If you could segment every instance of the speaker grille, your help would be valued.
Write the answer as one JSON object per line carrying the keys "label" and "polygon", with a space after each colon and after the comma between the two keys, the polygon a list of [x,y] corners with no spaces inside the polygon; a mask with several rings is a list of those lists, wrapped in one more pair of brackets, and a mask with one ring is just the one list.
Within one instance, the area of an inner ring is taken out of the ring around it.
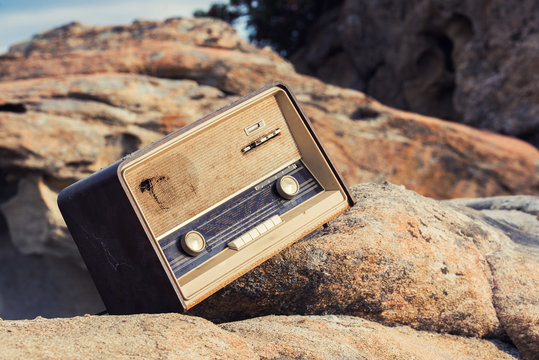
{"label": "speaker grille", "polygon": [[[274,96],[270,96],[194,134],[174,145],[125,168],[124,177],[128,188],[135,200],[153,235],[157,238],[186,220],[195,216],[209,207],[274,171],[288,162],[299,159],[300,155],[292,136]],[[279,128],[282,134],[245,154],[241,153],[241,149],[262,135]],[[243,129],[263,119],[266,127],[247,136]]]}

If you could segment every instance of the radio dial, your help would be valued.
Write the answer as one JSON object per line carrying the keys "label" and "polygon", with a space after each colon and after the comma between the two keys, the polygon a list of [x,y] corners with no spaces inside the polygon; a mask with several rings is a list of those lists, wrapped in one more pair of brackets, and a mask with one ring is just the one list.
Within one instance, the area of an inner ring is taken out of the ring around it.
{"label": "radio dial", "polygon": [[184,251],[188,254],[192,256],[196,256],[203,252],[206,245],[205,239],[204,239],[203,235],[196,231],[188,231],[181,239],[181,246]]}
{"label": "radio dial", "polygon": [[293,176],[285,175],[278,180],[276,184],[276,189],[280,196],[284,198],[289,200],[295,197],[299,192],[300,186],[298,182]]}

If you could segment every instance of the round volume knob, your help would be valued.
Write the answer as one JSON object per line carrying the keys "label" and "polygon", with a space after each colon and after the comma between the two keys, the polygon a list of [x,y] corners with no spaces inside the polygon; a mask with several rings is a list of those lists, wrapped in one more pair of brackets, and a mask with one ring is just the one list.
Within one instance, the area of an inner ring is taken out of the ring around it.
{"label": "round volume knob", "polygon": [[206,245],[205,239],[204,239],[203,235],[196,231],[188,231],[181,239],[181,247],[188,255],[195,256],[199,255],[204,249]]}
{"label": "round volume knob", "polygon": [[300,186],[298,182],[293,176],[285,175],[278,180],[276,184],[276,188],[279,195],[286,199],[290,200],[296,196],[299,192]]}

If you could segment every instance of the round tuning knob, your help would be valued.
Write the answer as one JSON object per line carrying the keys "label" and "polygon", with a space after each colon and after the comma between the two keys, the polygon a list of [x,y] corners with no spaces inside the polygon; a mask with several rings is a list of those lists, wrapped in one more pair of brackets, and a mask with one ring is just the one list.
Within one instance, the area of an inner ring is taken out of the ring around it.
{"label": "round tuning knob", "polygon": [[192,256],[196,256],[203,252],[206,245],[206,243],[203,235],[196,231],[189,231],[182,237],[180,242],[182,248],[188,255]]}
{"label": "round tuning knob", "polygon": [[300,186],[298,182],[293,176],[285,175],[279,179],[276,183],[276,189],[280,196],[284,198],[289,200],[295,197],[299,192]]}

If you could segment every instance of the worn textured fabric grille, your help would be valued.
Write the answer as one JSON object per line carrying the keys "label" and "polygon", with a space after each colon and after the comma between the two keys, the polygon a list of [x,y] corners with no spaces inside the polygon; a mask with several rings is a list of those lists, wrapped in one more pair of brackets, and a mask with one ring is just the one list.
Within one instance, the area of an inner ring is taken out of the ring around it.
{"label": "worn textured fabric grille", "polygon": [[[301,157],[275,98],[271,96],[262,100],[239,112],[226,118],[171,147],[125,170],[124,176],[127,184],[154,236],[158,237],[190,218],[268,174],[287,163]],[[282,134],[243,155],[241,149],[263,135],[278,128]],[[266,126],[248,136],[244,133],[244,128],[263,119]]]}

